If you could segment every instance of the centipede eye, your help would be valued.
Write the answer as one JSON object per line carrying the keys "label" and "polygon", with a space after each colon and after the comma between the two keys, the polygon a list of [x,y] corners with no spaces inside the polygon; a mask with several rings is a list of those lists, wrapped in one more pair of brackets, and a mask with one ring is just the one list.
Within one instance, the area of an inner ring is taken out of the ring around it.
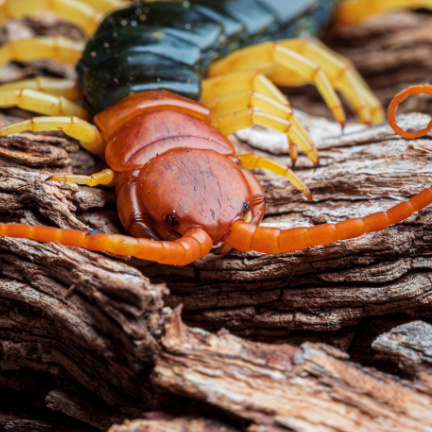
{"label": "centipede eye", "polygon": [[249,210],[250,208],[250,203],[248,202],[247,202],[243,204],[243,215],[244,217]]}
{"label": "centipede eye", "polygon": [[175,215],[169,215],[165,217],[165,222],[172,228],[173,228],[179,225],[179,222],[176,220]]}

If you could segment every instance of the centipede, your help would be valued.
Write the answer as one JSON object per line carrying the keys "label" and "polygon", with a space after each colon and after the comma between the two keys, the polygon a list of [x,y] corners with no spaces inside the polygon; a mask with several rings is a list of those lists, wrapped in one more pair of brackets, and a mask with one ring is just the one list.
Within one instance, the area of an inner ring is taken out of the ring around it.
{"label": "centipede", "polygon": [[[128,235],[113,234],[0,222],[0,236],[28,239],[130,256],[169,265],[185,265],[205,256],[215,247],[218,254],[233,249],[274,254],[294,251],[356,237],[368,232],[381,230],[403,220],[432,202],[432,190],[428,189],[388,210],[360,218],[303,228],[281,229],[260,226],[265,210],[265,192],[250,169],[262,168],[287,178],[307,199],[311,199],[310,191],[290,167],[258,154],[237,154],[227,135],[256,124],[286,134],[289,153],[294,165],[300,149],[316,166],[319,160],[318,153],[306,129],[297,118],[286,97],[277,87],[311,83],[315,85],[338,122],[343,126],[346,120],[337,90],[361,122],[367,125],[383,122],[384,117],[381,105],[348,60],[333,52],[314,39],[301,37],[304,33],[317,34],[331,19],[338,2],[333,0],[290,2],[282,0],[242,0],[144,1],[131,4],[120,0],[32,0],[4,0],[0,10],[1,19],[23,16],[37,9],[49,9],[61,18],[78,26],[89,38],[85,44],[63,37],[40,37],[9,42],[0,47],[0,66],[12,61],[26,61],[45,58],[76,65],[79,81],[41,77],[0,86],[0,107],[18,106],[42,115],[0,128],[0,137],[20,132],[60,130],[79,141],[86,150],[105,159],[108,168],[92,175],[54,175],[48,179],[92,186],[116,187],[118,216]],[[349,1],[341,16],[352,16]]]}

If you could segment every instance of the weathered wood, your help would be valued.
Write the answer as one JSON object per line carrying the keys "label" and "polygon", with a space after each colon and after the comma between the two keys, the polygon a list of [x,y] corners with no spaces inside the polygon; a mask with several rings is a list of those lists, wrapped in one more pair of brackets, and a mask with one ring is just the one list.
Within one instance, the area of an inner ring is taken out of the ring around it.
{"label": "weathered wood", "polygon": [[199,329],[190,329],[183,324],[178,313],[168,323],[153,377],[155,384],[165,391],[204,401],[239,417],[251,425],[242,429],[249,431],[327,431],[432,431],[431,396],[411,386],[410,383],[348,361],[347,355],[336,349],[322,344],[304,343],[299,349],[288,345],[273,345],[250,342],[223,331],[217,334],[211,334]]}
{"label": "weathered wood", "polygon": [[415,321],[394,328],[389,332],[381,335],[372,343],[372,348],[376,350],[383,356],[397,363],[402,370],[417,378],[416,385],[421,385],[422,389],[432,394],[432,326],[422,321]]}
{"label": "weathered wood", "polygon": [[[120,260],[89,252],[64,248],[60,246],[13,239],[0,238],[0,292],[2,316],[0,322],[1,355],[0,367],[3,371],[16,370],[42,372],[77,383],[100,398],[105,404],[123,409],[123,418],[137,409],[151,406],[151,392],[148,387],[147,374],[151,371],[164,316],[162,298],[163,286],[150,283],[140,272]],[[0,207],[3,220],[13,220],[28,223],[50,223],[77,229],[116,230],[109,217],[111,212],[94,211],[113,199],[105,191],[46,181],[51,172],[72,170],[74,163],[67,153],[79,149],[64,138],[33,136],[2,139],[0,163]],[[59,403],[55,382],[45,405],[86,421],[78,410],[71,410],[71,402]],[[87,156],[87,166],[94,168],[93,158]],[[113,422],[97,423],[104,429]],[[9,386],[11,381],[5,378],[3,385]],[[77,160],[84,161],[81,154]]]}
{"label": "weathered wood", "polygon": [[108,432],[192,432],[239,432],[239,430],[216,421],[203,418],[183,417],[177,418],[169,418],[138,420],[127,422],[123,425],[117,425],[112,427]]}

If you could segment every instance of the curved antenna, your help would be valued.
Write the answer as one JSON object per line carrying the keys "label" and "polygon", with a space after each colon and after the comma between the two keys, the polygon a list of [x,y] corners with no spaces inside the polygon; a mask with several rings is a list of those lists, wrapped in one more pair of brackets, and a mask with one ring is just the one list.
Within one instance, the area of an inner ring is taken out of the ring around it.
{"label": "curved antenna", "polygon": [[365,233],[382,230],[409,217],[414,213],[422,209],[432,203],[432,188],[427,188],[409,200],[401,203],[385,211],[372,214],[362,218],[349,219],[342,222],[324,224],[311,227],[293,228],[284,230],[268,227],[260,227],[244,222],[237,221],[233,224],[229,235],[223,241],[236,249],[244,251],[254,251],[271,254],[301,250],[313,246],[329,244],[338,241],[358,237]]}
{"label": "curved antenna", "polygon": [[399,135],[405,138],[409,139],[413,139],[421,137],[427,134],[432,127],[432,120],[429,121],[428,125],[424,128],[418,131],[414,132],[405,131],[397,125],[395,113],[400,103],[410,96],[424,93],[427,94],[432,95],[432,85],[426,85],[417,85],[411,86],[407,88],[395,95],[392,101],[389,106],[388,111],[388,120],[390,125],[395,132]]}
{"label": "curved antenna", "polygon": [[187,231],[180,239],[173,241],[156,241],[143,238],[135,238],[123,235],[85,232],[69,229],[61,229],[43,226],[30,226],[22,224],[8,223],[0,223],[0,236],[30,239],[42,242],[51,242],[69,246],[82,247],[88,250],[108,252],[119,255],[133,256],[145,260],[149,260],[163,264],[178,265],[186,265],[206,255],[211,250],[213,243],[208,234],[202,228],[194,228]]}

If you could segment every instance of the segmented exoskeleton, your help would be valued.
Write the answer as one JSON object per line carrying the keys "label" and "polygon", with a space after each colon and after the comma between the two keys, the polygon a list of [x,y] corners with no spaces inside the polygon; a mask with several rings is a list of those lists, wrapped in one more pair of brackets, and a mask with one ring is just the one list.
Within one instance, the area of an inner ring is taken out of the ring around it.
{"label": "segmented exoskeleton", "polygon": [[[327,21],[333,8],[333,1],[309,1],[293,6],[292,2],[263,0],[198,0],[179,2],[141,2],[128,8],[115,11],[102,22],[82,54],[83,46],[64,38],[38,38],[27,41],[14,41],[0,48],[0,62],[48,57],[62,61],[77,62],[85,102],[95,116],[96,127],[86,121],[88,111],[64,98],[77,96],[74,82],[42,79],[0,87],[0,106],[18,105],[41,113],[65,117],[40,117],[1,128],[0,136],[27,130],[61,130],[78,139],[86,149],[105,158],[110,168],[90,176],[52,176],[52,180],[61,180],[90,185],[116,185],[118,211],[125,230],[139,238],[17,224],[0,224],[0,235],[39,240],[139,257],[163,263],[184,265],[207,254],[214,244],[225,243],[218,251],[225,252],[231,248],[276,253],[342,240],[380,229],[404,219],[432,201],[432,191],[428,190],[386,212],[334,224],[286,230],[258,227],[264,215],[265,196],[262,187],[248,169],[262,167],[286,177],[310,199],[307,188],[288,167],[256,154],[237,155],[226,135],[237,130],[258,124],[286,133],[293,162],[297,156],[297,144],[316,165],[319,156],[307,133],[295,116],[285,96],[274,86],[314,82],[341,125],[346,118],[334,89],[338,89],[364,123],[382,121],[382,109],[370,91],[347,61],[318,43],[305,39],[283,39],[273,43],[270,38],[284,38],[313,24],[318,28]],[[57,7],[61,16],[78,24],[90,35],[105,12],[120,6],[119,0],[87,0],[91,7],[78,0],[38,0],[36,6]],[[23,0],[12,0],[3,11],[11,17],[25,13]]]}

